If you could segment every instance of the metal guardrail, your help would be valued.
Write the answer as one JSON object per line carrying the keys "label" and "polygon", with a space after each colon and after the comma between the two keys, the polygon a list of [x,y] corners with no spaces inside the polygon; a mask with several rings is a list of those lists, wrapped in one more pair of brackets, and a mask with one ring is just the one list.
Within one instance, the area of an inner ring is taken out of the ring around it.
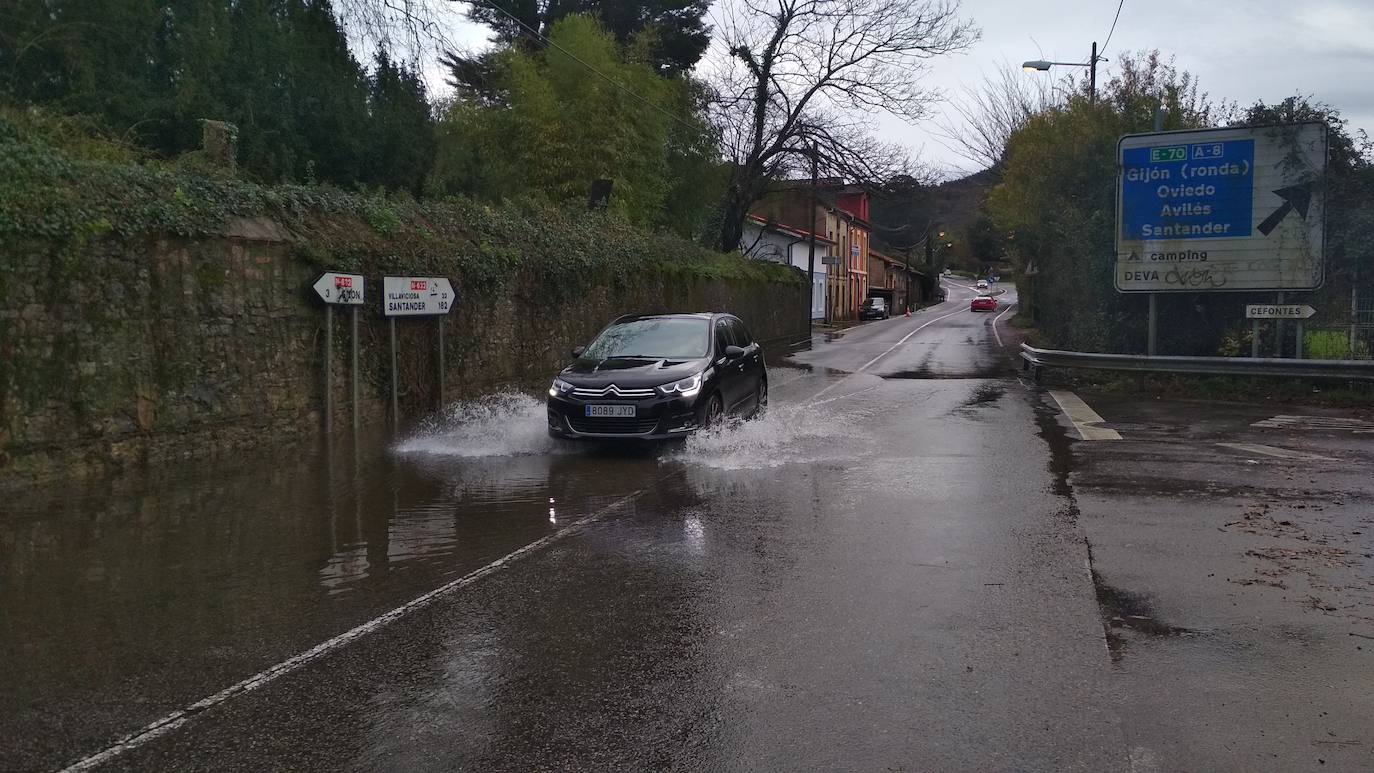
{"label": "metal guardrail", "polygon": [[1328,378],[1352,380],[1374,380],[1374,360],[1309,360],[1270,358],[1158,356],[1074,352],[1058,350],[1038,349],[1022,343],[1023,370],[1033,370],[1035,379],[1039,381],[1041,368],[1077,368],[1162,373],[1247,376],[1273,376],[1299,378]]}

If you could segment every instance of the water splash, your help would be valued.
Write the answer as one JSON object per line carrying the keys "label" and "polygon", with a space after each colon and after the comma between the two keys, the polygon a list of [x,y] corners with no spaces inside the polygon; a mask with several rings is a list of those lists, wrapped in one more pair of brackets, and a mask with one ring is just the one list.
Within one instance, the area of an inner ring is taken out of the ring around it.
{"label": "water splash", "polygon": [[503,393],[453,405],[442,416],[432,420],[412,435],[396,445],[394,451],[403,454],[425,454],[462,457],[490,457],[544,455],[570,452],[576,450],[573,444],[548,437],[547,431],[546,408],[544,401],[521,393]]}
{"label": "water splash", "polygon": [[831,460],[848,455],[853,449],[849,448],[847,428],[854,426],[848,417],[838,415],[838,411],[813,404],[773,406],[761,417],[748,421],[730,421],[719,427],[690,436],[680,450],[669,456],[676,461],[728,470],[772,468],[789,464]]}

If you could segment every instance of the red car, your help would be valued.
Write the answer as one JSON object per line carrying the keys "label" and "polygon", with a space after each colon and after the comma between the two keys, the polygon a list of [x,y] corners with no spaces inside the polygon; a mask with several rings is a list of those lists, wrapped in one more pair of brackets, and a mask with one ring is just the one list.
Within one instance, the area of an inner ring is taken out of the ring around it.
{"label": "red car", "polygon": [[998,305],[996,299],[990,296],[977,296],[972,300],[970,310],[973,311],[995,311]]}

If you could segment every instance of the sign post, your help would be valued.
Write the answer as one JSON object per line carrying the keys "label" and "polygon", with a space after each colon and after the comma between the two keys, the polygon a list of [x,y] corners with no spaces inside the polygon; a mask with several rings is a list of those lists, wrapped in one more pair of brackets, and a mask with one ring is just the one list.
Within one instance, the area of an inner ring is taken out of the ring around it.
{"label": "sign post", "polygon": [[332,435],[333,403],[332,364],[333,336],[333,304],[325,306],[325,345],[324,368],[324,392],[325,396],[324,421],[324,429],[326,436]]}
{"label": "sign post", "polygon": [[1264,319],[1275,320],[1276,355],[1282,356],[1283,344],[1283,320],[1296,320],[1297,338],[1295,345],[1295,356],[1300,360],[1303,356],[1303,321],[1316,314],[1316,309],[1308,305],[1283,303],[1284,293],[1278,293],[1277,298],[1278,302],[1273,304],[1250,304],[1245,307],[1245,317],[1251,320],[1251,330],[1252,338],[1251,357],[1259,357],[1259,342],[1260,320]]}
{"label": "sign post", "polygon": [[352,334],[353,357],[352,362],[352,374],[354,413],[354,426],[356,431],[357,393],[357,353],[356,308],[364,303],[364,278],[359,275],[325,272],[311,286],[326,305],[325,327],[324,378],[324,431],[327,436],[332,434],[333,414],[333,390],[332,367],[333,335],[333,306],[338,305],[349,305],[352,311],[354,323]]}
{"label": "sign post", "polygon": [[350,320],[351,332],[350,336],[351,352],[351,394],[352,416],[352,427],[355,437],[359,427],[359,417],[360,413],[359,400],[359,370],[358,366],[359,356],[358,325],[358,305],[350,306]]}
{"label": "sign post", "polygon": [[[1315,290],[1324,283],[1324,198],[1320,182],[1326,166],[1327,131],[1321,122],[1288,125],[1166,132],[1123,136],[1118,145],[1118,207],[1114,285],[1122,293],[1277,291]],[[1153,331],[1146,347],[1153,353]],[[1157,317],[1153,301],[1150,319]]]}
{"label": "sign post", "polygon": [[439,346],[440,382],[438,391],[442,406],[443,384],[443,337],[442,318],[452,310],[455,295],[449,280],[441,277],[383,277],[383,311],[389,322],[391,366],[391,407],[393,428],[399,426],[396,320],[397,316],[439,316]]}

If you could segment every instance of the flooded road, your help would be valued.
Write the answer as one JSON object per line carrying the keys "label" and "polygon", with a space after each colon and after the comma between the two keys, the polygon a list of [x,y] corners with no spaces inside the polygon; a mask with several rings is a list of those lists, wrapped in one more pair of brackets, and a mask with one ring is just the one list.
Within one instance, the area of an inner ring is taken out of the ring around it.
{"label": "flooded road", "polygon": [[0,658],[12,667],[0,687],[0,769],[197,770],[877,769],[1168,770],[1177,758],[1141,756],[1166,744],[1142,736],[1140,712],[1123,709],[1120,658],[1103,610],[1149,610],[1144,595],[1102,594],[1116,567],[1092,564],[1079,496],[1091,497],[1094,515],[1112,509],[1099,488],[1079,495],[1068,426],[1036,391],[1016,381],[992,314],[972,314],[962,293],[917,315],[851,328],[772,358],[770,411],[762,418],[653,448],[568,443],[547,438],[542,399],[512,393],[462,405],[399,437],[155,471],[148,478],[38,492],[10,500],[0,524]]}

